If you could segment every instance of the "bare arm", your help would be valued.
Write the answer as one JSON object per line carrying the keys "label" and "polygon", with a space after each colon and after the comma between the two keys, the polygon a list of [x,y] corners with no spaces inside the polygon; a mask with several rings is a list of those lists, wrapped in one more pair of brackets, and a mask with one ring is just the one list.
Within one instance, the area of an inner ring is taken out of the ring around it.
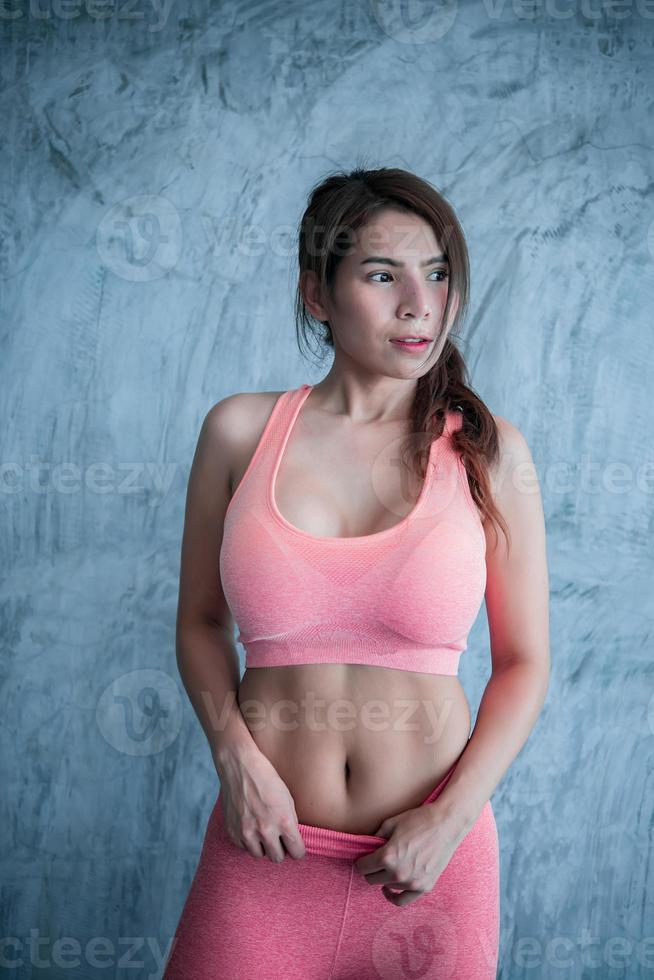
{"label": "bare arm", "polygon": [[238,656],[232,636],[218,625],[208,623],[192,626],[187,624],[177,630],[177,664],[184,686],[209,743],[214,764],[219,775],[231,758],[258,750],[241,714],[236,697],[239,684]]}
{"label": "bare arm", "polygon": [[493,497],[508,525],[511,537],[510,553],[500,530],[497,545],[491,530],[487,529],[487,573],[486,602],[491,644],[492,673],[481,700],[474,729],[451,778],[435,805],[434,818],[448,825],[454,836],[460,839],[470,830],[488,800],[525,743],[540,714],[548,690],[550,669],[549,634],[549,588],[544,517],[537,476],[529,448],[521,432],[505,420],[497,418],[501,439],[500,473],[493,478]]}
{"label": "bare arm", "polygon": [[218,772],[231,756],[258,750],[238,706],[237,692],[240,681],[238,656],[233,635],[233,620],[221,587],[218,563],[225,512],[230,499],[229,464],[232,441],[238,437],[238,414],[233,397],[222,400],[209,411],[202,425],[189,476],[181,554],[180,580],[176,630],[176,651],[178,668],[187,693],[206,736]]}
{"label": "bare arm", "polygon": [[282,840],[292,857],[304,857],[304,846],[299,832],[293,799],[281,777],[256,744],[241,713],[237,698],[240,681],[238,655],[233,635],[233,619],[220,582],[219,558],[226,510],[230,499],[230,460],[237,442],[246,436],[244,402],[251,395],[232,395],[217,403],[204,418],[190,472],[185,511],[176,630],[176,653],[179,672],[190,700],[209,743],[214,765],[220,779],[226,830],[234,842],[257,857],[267,856],[276,862],[284,859]]}

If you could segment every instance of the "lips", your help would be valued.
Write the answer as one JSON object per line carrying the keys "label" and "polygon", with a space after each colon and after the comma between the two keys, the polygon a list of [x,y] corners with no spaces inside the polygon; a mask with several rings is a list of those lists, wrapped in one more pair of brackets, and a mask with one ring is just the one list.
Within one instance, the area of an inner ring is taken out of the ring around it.
{"label": "lips", "polygon": [[414,340],[426,341],[430,341],[432,338],[426,336],[418,335],[412,335],[403,337],[391,338],[392,341],[397,341],[402,342]]}
{"label": "lips", "polygon": [[412,355],[419,353],[423,353],[428,350],[432,342],[429,338],[419,339],[412,341],[397,338],[390,341],[397,350]]}

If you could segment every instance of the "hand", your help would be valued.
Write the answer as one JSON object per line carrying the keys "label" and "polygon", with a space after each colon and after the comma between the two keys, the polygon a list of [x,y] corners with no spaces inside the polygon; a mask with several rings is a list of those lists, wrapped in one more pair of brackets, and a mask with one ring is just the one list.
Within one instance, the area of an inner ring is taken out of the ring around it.
{"label": "hand", "polygon": [[[461,839],[453,835],[434,819],[435,815],[432,808],[434,804],[411,809],[385,819],[376,832],[375,836],[389,837],[388,841],[372,853],[362,856],[354,862],[355,869],[364,876],[369,884],[382,884],[382,892],[387,900],[398,906],[408,906],[433,889],[439,876],[448,864]],[[399,890],[399,894],[389,891],[391,887]]]}
{"label": "hand", "polygon": [[224,753],[216,767],[221,782],[220,794],[225,830],[231,841],[257,858],[265,857],[276,863],[283,862],[287,854],[296,859],[303,859],[307,854],[299,829],[297,815],[292,795],[272,764],[263,753],[257,750]]}

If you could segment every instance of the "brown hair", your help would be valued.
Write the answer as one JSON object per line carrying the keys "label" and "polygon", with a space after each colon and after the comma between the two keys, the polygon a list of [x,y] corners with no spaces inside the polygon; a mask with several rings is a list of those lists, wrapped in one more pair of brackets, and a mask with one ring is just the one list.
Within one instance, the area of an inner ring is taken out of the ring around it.
{"label": "brown hair", "polygon": [[[506,523],[492,499],[489,467],[499,459],[499,437],[496,423],[490,411],[470,385],[467,366],[452,337],[466,316],[469,299],[469,259],[464,233],[452,207],[429,182],[408,171],[395,168],[368,169],[358,166],[350,172],[341,171],[328,175],[312,188],[299,228],[298,243],[299,274],[295,302],[296,335],[301,351],[303,341],[310,349],[309,334],[317,339],[324,355],[335,346],[329,322],[316,320],[307,309],[301,287],[302,273],[313,271],[322,288],[329,292],[333,287],[338,264],[352,245],[354,233],[384,207],[415,213],[430,224],[449,262],[449,288],[441,329],[445,329],[452,306],[453,294],[458,294],[459,304],[446,337],[441,339],[442,349],[437,361],[418,381],[411,412],[412,432],[431,433],[435,439],[442,435],[447,411],[460,407],[464,416],[461,428],[453,433],[453,444],[465,467],[472,496],[483,520],[490,519],[497,539],[497,525],[501,526],[507,541],[510,536]],[[424,481],[428,454],[424,449],[419,454],[418,473]]]}

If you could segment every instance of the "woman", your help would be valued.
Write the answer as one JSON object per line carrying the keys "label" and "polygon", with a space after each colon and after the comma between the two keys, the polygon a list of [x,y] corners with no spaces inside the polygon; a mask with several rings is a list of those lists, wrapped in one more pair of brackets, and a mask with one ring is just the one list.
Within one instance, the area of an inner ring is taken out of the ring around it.
{"label": "woman", "polygon": [[[413,977],[482,980],[496,976],[499,942],[499,848],[490,796],[526,740],[544,702],[549,678],[548,582],[543,512],[528,445],[515,425],[492,414],[466,382],[466,368],[451,336],[469,301],[466,240],[452,208],[430,184],[405,170],[360,170],[328,177],[314,189],[300,227],[297,320],[300,331],[316,327],[335,358],[323,381],[287,391],[232,395],[215,404],[204,420],[190,475],[182,550],[177,642],[179,670],[209,742],[221,786],[173,944],[164,978],[272,978],[311,980]],[[456,671],[468,634],[485,597],[493,668],[470,736],[470,710]],[[237,621],[247,667],[241,682],[232,629]]]}

